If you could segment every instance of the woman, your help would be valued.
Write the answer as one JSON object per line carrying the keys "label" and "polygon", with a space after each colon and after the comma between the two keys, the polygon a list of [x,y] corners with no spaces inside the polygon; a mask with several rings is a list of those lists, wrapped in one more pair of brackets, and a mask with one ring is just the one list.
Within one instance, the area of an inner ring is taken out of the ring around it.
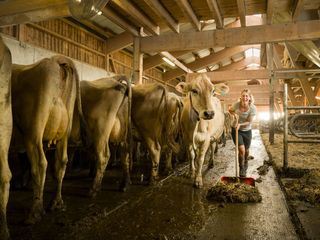
{"label": "woman", "polygon": [[241,91],[240,101],[233,104],[233,105],[229,110],[230,113],[236,116],[238,120],[235,126],[232,127],[232,137],[235,144],[236,132],[238,130],[238,139],[239,161],[240,177],[245,177],[248,166],[249,150],[252,138],[252,123],[253,119],[256,114],[256,108],[254,104],[253,105],[254,100],[252,95],[249,89],[245,89]]}

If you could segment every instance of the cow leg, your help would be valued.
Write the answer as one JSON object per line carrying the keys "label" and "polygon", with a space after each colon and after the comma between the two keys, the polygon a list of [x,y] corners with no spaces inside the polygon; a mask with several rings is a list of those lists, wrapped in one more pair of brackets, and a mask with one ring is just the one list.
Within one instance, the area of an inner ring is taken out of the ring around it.
{"label": "cow leg", "polygon": [[197,153],[195,164],[195,174],[194,183],[194,187],[199,188],[200,188],[203,186],[202,175],[202,167],[204,162],[206,151],[207,153],[208,148],[210,143],[209,142],[205,142],[199,149]]}
{"label": "cow leg", "polygon": [[52,211],[58,209],[64,209],[64,202],[63,202],[61,193],[62,189],[62,183],[65,173],[68,160],[67,149],[67,138],[66,136],[58,142],[56,147],[55,156],[55,162],[54,177],[56,181],[56,191],[55,196],[52,201],[50,205],[50,210]]}
{"label": "cow leg", "polygon": [[33,203],[29,214],[26,220],[26,224],[33,224],[40,220],[42,216],[45,212],[43,206],[43,192],[46,173],[47,165],[47,161],[43,149],[41,138],[35,141],[29,140],[26,141],[26,148],[28,156],[31,166],[31,172],[33,183]]}
{"label": "cow leg", "polygon": [[120,157],[122,166],[123,174],[122,182],[120,186],[120,190],[124,192],[125,192],[128,187],[131,183],[130,172],[131,167],[130,166],[128,150],[124,143],[121,143],[120,148]]}
{"label": "cow leg", "polygon": [[214,156],[217,143],[215,142],[214,142],[210,144],[211,151],[210,153],[210,157],[208,165],[208,169],[212,169],[214,166]]}
{"label": "cow leg", "polygon": [[9,232],[7,226],[6,211],[6,207],[8,202],[10,185],[11,176],[11,172],[9,168],[7,155],[8,153],[8,149],[6,146],[4,150],[4,146],[9,144],[2,144],[2,141],[0,144],[0,238],[2,239],[9,239]]}
{"label": "cow leg", "polygon": [[191,179],[194,179],[195,175],[195,166],[194,162],[195,158],[195,152],[192,146],[193,145],[190,145],[187,150],[187,152],[189,163],[189,175]]}
{"label": "cow leg", "polygon": [[159,143],[154,141],[150,139],[147,139],[146,143],[148,147],[148,148],[152,163],[151,174],[149,182],[151,185],[155,183],[155,182],[158,178],[159,162],[160,161],[161,147]]}
{"label": "cow leg", "polygon": [[171,149],[167,149],[164,151],[165,159],[165,174],[168,175],[173,172],[172,161],[172,151]]}
{"label": "cow leg", "polygon": [[110,158],[110,151],[109,144],[102,141],[100,141],[96,146],[95,152],[96,152],[97,159],[96,166],[96,173],[93,184],[89,192],[89,196],[93,198],[95,197],[98,191],[100,191],[102,181],[106,167]]}

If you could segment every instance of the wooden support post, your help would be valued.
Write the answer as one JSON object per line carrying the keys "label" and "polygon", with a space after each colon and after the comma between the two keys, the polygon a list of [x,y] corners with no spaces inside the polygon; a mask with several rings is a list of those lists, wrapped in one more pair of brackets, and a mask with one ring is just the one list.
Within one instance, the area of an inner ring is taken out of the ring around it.
{"label": "wooden support post", "polygon": [[268,68],[271,72],[269,88],[269,94],[270,92],[269,101],[269,111],[270,115],[269,126],[269,140],[270,144],[274,144],[274,87],[276,79],[275,77],[273,65],[273,45],[272,43],[268,43],[267,46],[267,64]]}
{"label": "wooden support post", "polygon": [[133,83],[138,84],[142,84],[143,65],[143,55],[141,54],[140,47],[140,40],[139,36],[134,38],[133,47]]}

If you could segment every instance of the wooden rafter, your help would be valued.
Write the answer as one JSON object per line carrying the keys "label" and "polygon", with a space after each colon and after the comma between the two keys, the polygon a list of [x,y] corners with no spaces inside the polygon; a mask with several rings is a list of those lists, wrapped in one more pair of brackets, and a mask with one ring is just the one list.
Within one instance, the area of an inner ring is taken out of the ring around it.
{"label": "wooden rafter", "polygon": [[210,12],[214,13],[212,14],[214,19],[215,19],[216,24],[216,28],[218,29],[222,29],[224,27],[223,18],[221,14],[221,13],[217,0],[207,0],[207,4],[208,4],[210,11]]}
{"label": "wooden rafter", "polygon": [[275,2],[275,0],[268,0],[267,3],[267,11],[266,18],[267,24],[272,24],[272,20],[274,12]]}
{"label": "wooden rafter", "polygon": [[319,38],[320,20],[314,20],[312,21],[269,25],[257,26],[250,26],[243,28],[236,28],[198,32],[192,32],[180,33],[179,35],[173,34],[162,36],[154,36],[141,38],[141,52],[149,52],[170,51],[200,49],[214,47],[228,47],[249,44],[259,44],[267,42],[277,42],[310,39],[315,39]]}
{"label": "wooden rafter", "polygon": [[[299,78],[298,78],[305,96],[307,98],[309,105],[313,106],[318,104],[315,98],[315,95],[311,87],[311,85],[308,79],[304,73],[299,73]],[[298,67],[302,68],[294,59],[292,50],[286,44],[286,49],[287,51],[293,67]]]}
{"label": "wooden rafter", "polygon": [[225,66],[218,69],[219,71],[234,70],[240,70],[247,67],[247,65],[254,63],[256,64],[260,64],[260,59],[257,57],[252,56],[252,57],[245,58],[237,62],[234,62],[230,64]]}
{"label": "wooden rafter", "polygon": [[133,36],[130,32],[126,31],[122,33],[111,38],[107,39],[106,44],[106,54],[109,54],[113,52],[118,51],[122,49],[131,45],[132,45],[133,41]]}
{"label": "wooden rafter", "polygon": [[[37,22],[55,18],[62,17],[70,16],[71,15],[67,4],[59,4],[53,6],[42,8],[37,8],[25,12],[13,13],[10,15],[0,14],[0,26],[8,26],[18,24],[33,22]],[[0,5],[0,9],[6,10],[6,6],[1,6],[2,4]]]}
{"label": "wooden rafter", "polygon": [[237,4],[240,18],[241,25],[242,27],[246,27],[246,14],[245,1],[243,0],[237,0]]}
{"label": "wooden rafter", "polygon": [[130,1],[126,0],[113,0],[113,4],[114,3],[132,17],[138,22],[146,29],[152,33],[152,34],[159,35],[160,33],[160,27],[151,22],[148,17],[144,15],[141,11],[136,8]]}
{"label": "wooden rafter", "polygon": [[161,54],[162,56],[167,58],[168,59],[173,63],[179,68],[185,72],[188,73],[194,72],[187,67],[181,62],[176,58],[168,52],[161,52]]}
{"label": "wooden rafter", "polygon": [[[269,78],[269,71],[265,69],[261,69],[257,70],[233,70],[215,71],[207,72],[206,74],[211,80],[215,82],[217,81],[221,82],[226,81],[245,80],[256,79],[264,79]],[[194,75],[192,74],[188,74],[188,77],[192,77]],[[195,73],[193,74],[198,74],[196,73]]]}
{"label": "wooden rafter", "polygon": [[179,23],[176,22],[176,21],[168,12],[163,6],[159,0],[144,0],[147,5],[156,13],[157,13],[159,17],[163,19],[167,24],[175,33],[179,33]]}
{"label": "wooden rafter", "polygon": [[304,4],[304,0],[296,0],[293,7],[292,12],[292,21],[297,21],[300,14],[303,9]]}
{"label": "wooden rafter", "polygon": [[[163,63],[163,60],[161,55],[160,54],[156,54],[156,55],[148,57],[149,58],[144,59],[143,68],[145,70],[149,69],[153,67],[155,67]],[[170,54],[176,58],[178,58],[184,55],[190,51],[177,51],[175,52],[171,52]]]}
{"label": "wooden rafter", "polygon": [[103,10],[102,8],[102,15],[106,17],[118,25],[125,30],[129,31],[130,32],[135,36],[139,36],[139,30],[135,27],[129,24],[127,21],[120,17],[108,8],[104,8]]}
{"label": "wooden rafter", "polygon": [[[201,58],[195,61],[185,65],[193,71],[196,71],[200,69],[204,68],[209,65],[217,64],[219,62],[223,59],[230,57],[240,52],[242,52],[254,46],[252,45],[248,45],[250,46],[239,46],[231,48],[226,49],[209,55],[203,58]],[[164,82],[180,76],[184,74],[183,70],[178,69],[174,69],[165,73],[164,72],[163,78]]]}
{"label": "wooden rafter", "polygon": [[177,0],[176,2],[183,11],[185,14],[190,20],[194,27],[197,31],[201,31],[201,24],[194,12],[188,0]]}

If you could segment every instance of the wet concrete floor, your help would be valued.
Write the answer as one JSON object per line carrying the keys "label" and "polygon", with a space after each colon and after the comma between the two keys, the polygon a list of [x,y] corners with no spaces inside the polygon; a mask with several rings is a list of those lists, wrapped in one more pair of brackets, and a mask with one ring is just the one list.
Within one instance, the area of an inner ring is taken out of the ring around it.
{"label": "wet concrete floor", "polygon": [[[112,170],[106,173],[102,191],[94,201],[85,196],[92,180],[85,176],[67,177],[64,182],[63,196],[67,206],[66,211],[55,213],[47,213],[39,223],[33,226],[23,226],[22,221],[31,202],[32,195],[30,191],[15,191],[11,193],[8,211],[9,227],[13,239],[137,239],[299,239],[290,218],[284,196],[277,182],[274,172],[270,167],[267,174],[261,177],[261,182],[257,186],[262,196],[262,203],[233,204],[210,203],[206,198],[207,189],[216,183],[222,175],[234,176],[234,146],[230,139],[226,147],[219,149],[214,168],[204,172],[204,188],[200,190],[192,188],[192,181],[186,177],[187,167],[180,166],[176,172],[168,177],[163,179],[155,186],[147,186],[141,183],[138,177],[133,179],[133,184],[125,194],[117,191],[119,177],[113,177]],[[258,132],[254,131],[251,149],[251,153],[255,158],[249,162],[248,176],[259,178],[257,167],[262,166],[264,161],[269,159]],[[54,188],[47,187],[45,197],[46,205]]]}

